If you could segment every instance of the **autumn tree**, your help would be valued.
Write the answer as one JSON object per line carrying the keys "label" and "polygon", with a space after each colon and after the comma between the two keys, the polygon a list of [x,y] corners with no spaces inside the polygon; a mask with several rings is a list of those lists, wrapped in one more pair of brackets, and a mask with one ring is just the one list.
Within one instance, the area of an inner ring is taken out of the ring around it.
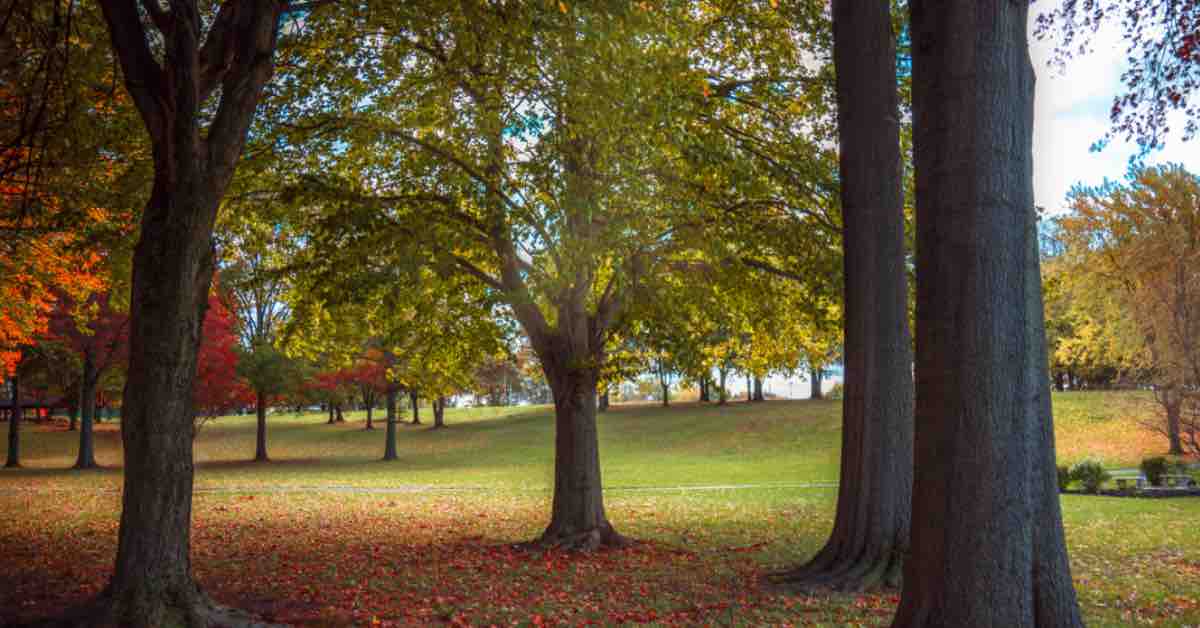
{"label": "autumn tree", "polygon": [[68,297],[61,297],[50,324],[50,333],[77,353],[80,369],[77,380],[81,418],[80,422],[78,456],[74,468],[81,469],[95,468],[93,425],[95,417],[97,385],[107,370],[125,362],[128,346],[128,314],[117,309],[110,294],[100,293],[81,303],[76,303]]}
{"label": "autumn tree", "polygon": [[961,3],[918,1],[909,3],[912,35],[917,241],[916,398],[911,551],[904,564],[902,596],[893,626],[1083,626],[1070,574],[1056,481],[1054,443],[1032,183],[1033,72],[1026,39],[1028,6],[1024,3]]}
{"label": "autumn tree", "polygon": [[1185,447],[1194,451],[1197,440],[1194,422],[1184,419],[1195,415],[1200,406],[1200,322],[1200,285],[1196,282],[1200,256],[1200,180],[1177,164],[1132,170],[1125,185],[1112,182],[1093,188],[1078,186],[1070,194],[1071,212],[1056,219],[1065,248],[1062,258],[1079,281],[1089,283],[1091,291],[1112,294],[1120,307],[1115,315],[1124,322],[1119,339],[1142,359],[1164,417],[1157,427],[1167,439],[1170,454],[1183,454]]}
{"label": "autumn tree", "polygon": [[210,295],[204,319],[201,340],[197,358],[197,372],[193,390],[196,431],[206,421],[253,402],[253,392],[248,389],[237,373],[238,361],[236,323],[221,299],[215,293]]}

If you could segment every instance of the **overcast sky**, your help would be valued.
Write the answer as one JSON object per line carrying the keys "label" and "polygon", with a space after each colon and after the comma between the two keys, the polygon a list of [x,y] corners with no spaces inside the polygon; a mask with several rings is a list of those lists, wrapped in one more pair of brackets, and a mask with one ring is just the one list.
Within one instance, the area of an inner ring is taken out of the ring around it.
{"label": "overcast sky", "polygon": [[[1051,42],[1038,42],[1030,29],[1031,55],[1037,76],[1034,135],[1034,183],[1036,204],[1052,211],[1062,211],[1066,192],[1077,182],[1093,185],[1100,184],[1105,178],[1122,180],[1128,167],[1129,158],[1136,153],[1136,147],[1128,143],[1114,141],[1100,153],[1090,153],[1089,148],[1109,127],[1108,115],[1114,98],[1121,90],[1120,76],[1126,67],[1124,42],[1118,27],[1102,31],[1094,42],[1093,53],[1074,59],[1062,73],[1046,65],[1052,49]],[[1185,143],[1179,138],[1183,125],[1178,121],[1170,126],[1178,130],[1163,149],[1151,153],[1145,160],[1147,164],[1181,162],[1191,171],[1200,173],[1200,139]],[[1031,27],[1036,14],[1036,4],[1030,14]]]}

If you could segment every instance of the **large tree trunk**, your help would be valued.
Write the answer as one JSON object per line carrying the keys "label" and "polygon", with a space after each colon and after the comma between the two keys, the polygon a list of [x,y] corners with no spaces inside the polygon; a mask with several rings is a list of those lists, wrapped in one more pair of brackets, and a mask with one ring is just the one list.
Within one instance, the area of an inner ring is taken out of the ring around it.
{"label": "large tree trunk", "polygon": [[9,418],[8,441],[7,455],[5,468],[20,468],[20,425],[22,418],[22,411],[20,403],[19,384],[19,377],[14,375],[10,378],[11,388],[11,402]]}
{"label": "large tree trunk", "polygon": [[444,396],[439,396],[433,401],[434,423],[434,429],[445,427],[444,417],[445,405],[446,401]]}
{"label": "large tree trunk", "polygon": [[266,395],[262,392],[256,392],[256,452],[254,461],[259,462],[269,462],[269,457],[267,452],[266,433]]}
{"label": "large tree trunk", "polygon": [[398,391],[393,387],[389,386],[386,392],[386,431],[385,452],[383,458],[384,462],[398,459],[396,442],[397,434],[397,424],[398,420],[397,411]]}
{"label": "large tree trunk", "polygon": [[[538,543],[542,545],[589,551],[604,545],[622,545],[626,542],[613,528],[607,519],[604,508],[600,472],[595,390],[598,374],[592,369],[583,369],[564,366],[558,371],[554,364],[545,362],[547,378],[554,392],[555,414],[555,479],[551,520]],[[567,357],[559,362],[568,365],[580,362]]]}
{"label": "large tree trunk", "polygon": [[819,400],[824,398],[822,387],[822,369],[814,366],[810,371],[810,399]]}
{"label": "large tree trunk", "polygon": [[[153,149],[154,179],[133,257],[130,316],[130,345],[121,434],[124,448],[123,500],[114,573],[103,594],[82,617],[89,624],[139,627],[176,625],[201,626],[236,624],[242,616],[216,607],[193,581],[190,562],[190,533],[193,478],[193,388],[202,324],[214,267],[213,227],[220,202],[236,168],[261,91],[272,73],[279,7],[276,3],[222,2],[206,33],[196,2],[174,1],[167,12],[157,2],[150,21],[159,24],[161,40],[149,35],[138,4],[128,0],[101,0],[101,6],[128,91],[148,131]],[[219,84],[221,88],[209,125],[204,125],[206,102]],[[150,39],[160,42],[151,51]]]}
{"label": "large tree trunk", "polygon": [[91,350],[87,348],[84,352],[84,361],[80,380],[81,392],[80,398],[81,412],[81,423],[79,433],[79,442],[77,460],[74,466],[78,469],[91,469],[97,467],[94,452],[94,421],[96,409],[96,388],[98,377],[94,364]]}
{"label": "large tree trunk", "polygon": [[411,390],[409,394],[413,418],[411,423],[414,425],[420,425],[421,423],[419,416],[419,397],[416,390]]}
{"label": "large tree trunk", "polygon": [[911,3],[918,254],[915,469],[911,552],[905,564],[903,593],[894,626],[974,626],[1039,627],[1082,626],[1069,569],[1056,488],[1054,446],[1032,186],[1033,74],[1026,37],[1028,4],[1021,2],[958,3],[917,0]]}
{"label": "large tree trunk", "polygon": [[[913,393],[908,325],[900,148],[894,41],[888,0],[835,0],[833,4],[834,58],[836,65],[844,258],[845,393],[838,502],[833,532],[826,544],[810,562],[784,574],[786,580],[805,586],[827,586],[850,590],[899,585],[904,555],[908,549],[913,455]],[[814,369],[814,394],[819,390],[819,371]]]}

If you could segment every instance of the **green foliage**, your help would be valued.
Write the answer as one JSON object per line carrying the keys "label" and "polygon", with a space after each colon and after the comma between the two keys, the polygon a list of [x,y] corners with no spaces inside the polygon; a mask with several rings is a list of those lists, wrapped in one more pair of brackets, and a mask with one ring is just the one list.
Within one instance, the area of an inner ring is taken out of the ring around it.
{"label": "green foliage", "polygon": [[1171,463],[1164,457],[1158,456],[1143,459],[1140,465],[1141,472],[1145,475],[1150,484],[1154,486],[1162,486],[1163,480],[1163,476],[1169,474],[1171,467]]}
{"label": "green foliage", "polygon": [[1072,480],[1079,482],[1086,491],[1094,494],[1099,492],[1103,484],[1112,477],[1104,468],[1101,462],[1097,460],[1087,459],[1079,462],[1073,465],[1070,470],[1070,476]]}
{"label": "green foliage", "polygon": [[1064,465],[1059,465],[1056,467],[1057,473],[1057,485],[1060,493],[1065,492],[1068,488],[1073,479],[1070,466]]}

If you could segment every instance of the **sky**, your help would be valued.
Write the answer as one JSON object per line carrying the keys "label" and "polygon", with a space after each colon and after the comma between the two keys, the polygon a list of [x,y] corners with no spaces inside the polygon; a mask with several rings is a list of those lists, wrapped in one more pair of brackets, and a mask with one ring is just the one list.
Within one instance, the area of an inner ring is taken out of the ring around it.
{"label": "sky", "polygon": [[[1036,74],[1034,138],[1033,154],[1035,203],[1054,214],[1065,210],[1065,196],[1073,184],[1099,185],[1104,179],[1119,180],[1124,178],[1130,159],[1138,150],[1133,144],[1115,140],[1101,152],[1093,153],[1088,149],[1109,127],[1109,113],[1114,98],[1121,90],[1120,76],[1127,67],[1124,42],[1119,28],[1111,27],[1100,32],[1093,41],[1092,53],[1070,60],[1064,72],[1048,66],[1054,42],[1036,40],[1032,27],[1037,11],[1030,11],[1031,56]],[[1167,141],[1165,148],[1152,152],[1144,161],[1149,165],[1170,162],[1181,163],[1193,172],[1200,172],[1200,140],[1185,143],[1180,139],[1183,123],[1173,123],[1170,127],[1181,130]]]}

